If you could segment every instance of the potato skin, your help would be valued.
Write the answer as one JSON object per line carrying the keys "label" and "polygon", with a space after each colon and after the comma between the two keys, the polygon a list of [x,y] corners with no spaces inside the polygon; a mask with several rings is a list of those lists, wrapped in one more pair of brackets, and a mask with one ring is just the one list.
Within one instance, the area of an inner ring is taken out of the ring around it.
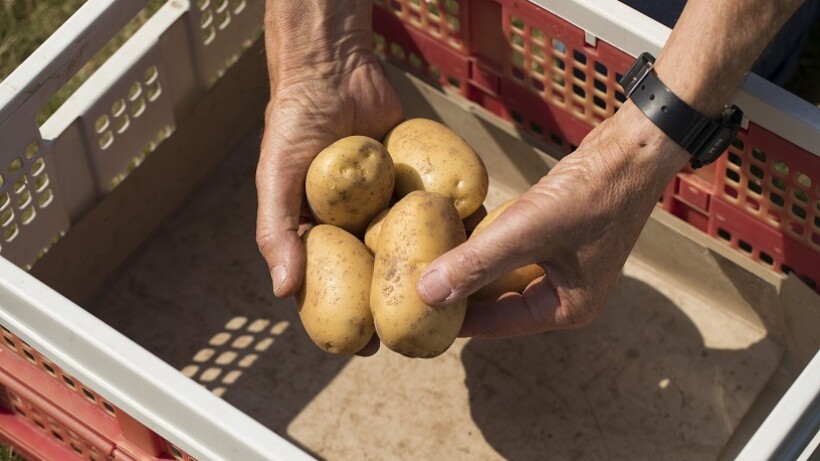
{"label": "potato skin", "polygon": [[403,197],[415,190],[422,190],[440,193],[452,200],[462,219],[470,215],[480,207],[486,197],[489,183],[487,170],[481,159],[467,142],[447,127],[434,121],[425,119],[410,119],[396,126],[385,138],[385,146],[393,158],[396,174],[396,191],[399,197]]}
{"label": "potato skin", "polygon": [[299,315],[303,325],[309,336],[317,346],[329,353],[339,355],[351,355],[362,349],[370,340],[374,332],[373,318],[370,308],[370,293],[374,262],[373,257],[363,243],[354,236],[340,228],[329,225],[318,225],[307,231],[302,238],[306,253],[306,271],[303,285],[296,297]]}
{"label": "potato skin", "polygon": [[434,357],[446,351],[453,342],[461,328],[466,310],[466,300],[441,308],[427,305],[416,295],[416,285],[423,271],[437,257],[465,241],[466,237],[463,225],[453,204],[448,198],[436,193],[417,191],[410,193],[396,204],[383,220],[376,255],[371,293],[371,307],[378,335],[383,343],[392,350],[409,357]]}
{"label": "potato skin", "polygon": [[335,142],[320,152],[311,164],[307,172],[305,189],[309,206],[317,222],[335,225],[357,235],[361,235],[366,227],[379,212],[387,207],[392,196],[395,180],[395,173],[392,159],[385,148],[379,141],[363,136],[350,136]]}
{"label": "potato skin", "polygon": [[364,243],[373,254],[375,254],[382,225],[384,219],[390,210],[389,207],[388,209],[382,210],[371,222],[366,229],[364,237]]}
{"label": "potato skin", "polygon": [[[479,301],[494,300],[506,293],[511,292],[521,293],[532,281],[545,274],[544,270],[537,264],[530,264],[507,273],[486,285],[471,295],[469,299]],[[491,212],[483,219],[479,223],[473,231],[470,237],[471,239],[484,230],[501,215],[504,210],[505,210],[517,200],[511,199],[498,207]]]}

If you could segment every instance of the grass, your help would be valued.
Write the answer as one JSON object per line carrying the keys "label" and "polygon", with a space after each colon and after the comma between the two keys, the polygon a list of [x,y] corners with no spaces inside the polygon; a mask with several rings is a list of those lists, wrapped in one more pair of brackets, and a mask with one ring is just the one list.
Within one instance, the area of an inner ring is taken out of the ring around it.
{"label": "grass", "polygon": [[0,461],[26,461],[14,452],[13,448],[8,447],[0,445]]}

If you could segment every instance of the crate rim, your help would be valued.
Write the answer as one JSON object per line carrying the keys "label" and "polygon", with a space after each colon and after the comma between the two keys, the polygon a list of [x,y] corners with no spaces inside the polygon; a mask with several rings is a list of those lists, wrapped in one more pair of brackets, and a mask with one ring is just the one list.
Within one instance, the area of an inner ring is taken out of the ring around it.
{"label": "crate rim", "polygon": [[16,335],[82,382],[92,386],[95,391],[117,407],[198,459],[205,460],[220,459],[308,461],[313,458],[286,440],[188,378],[160,359],[13,264],[0,256],[0,322]]}

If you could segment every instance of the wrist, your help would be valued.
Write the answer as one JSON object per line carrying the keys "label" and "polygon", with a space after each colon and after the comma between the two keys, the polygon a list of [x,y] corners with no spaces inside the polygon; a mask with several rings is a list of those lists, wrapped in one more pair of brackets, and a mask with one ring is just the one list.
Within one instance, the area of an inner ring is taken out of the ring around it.
{"label": "wrist", "polygon": [[372,51],[372,0],[268,0],[265,14],[266,48],[272,87],[307,80],[341,78],[362,64],[373,60]]}

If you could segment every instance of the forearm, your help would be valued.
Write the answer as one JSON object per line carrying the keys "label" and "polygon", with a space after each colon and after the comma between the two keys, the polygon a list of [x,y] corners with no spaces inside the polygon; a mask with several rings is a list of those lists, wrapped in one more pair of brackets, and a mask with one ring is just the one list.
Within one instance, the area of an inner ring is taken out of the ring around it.
{"label": "forearm", "polygon": [[[731,101],[746,74],[764,48],[791,15],[801,4],[803,0],[689,0],[669,39],[658,57],[654,68],[660,80],[685,102],[705,115],[714,116]],[[631,169],[637,177],[635,188],[645,192],[644,202],[649,206],[681,167],[690,159],[689,155],[662,132],[632,104],[629,100],[612,120],[612,129],[624,133],[619,151],[623,154],[612,162],[619,169]],[[621,173],[616,170],[613,175]]]}
{"label": "forearm", "polygon": [[265,44],[272,89],[279,84],[297,81],[308,76],[326,76],[342,74],[344,70],[355,66],[357,60],[371,50],[371,14],[372,0],[267,0],[265,11]]}
{"label": "forearm", "polygon": [[706,115],[715,116],[728,103],[742,82],[744,76],[769,42],[804,0],[689,0],[669,39],[658,58],[655,69],[660,79],[680,98]]}

